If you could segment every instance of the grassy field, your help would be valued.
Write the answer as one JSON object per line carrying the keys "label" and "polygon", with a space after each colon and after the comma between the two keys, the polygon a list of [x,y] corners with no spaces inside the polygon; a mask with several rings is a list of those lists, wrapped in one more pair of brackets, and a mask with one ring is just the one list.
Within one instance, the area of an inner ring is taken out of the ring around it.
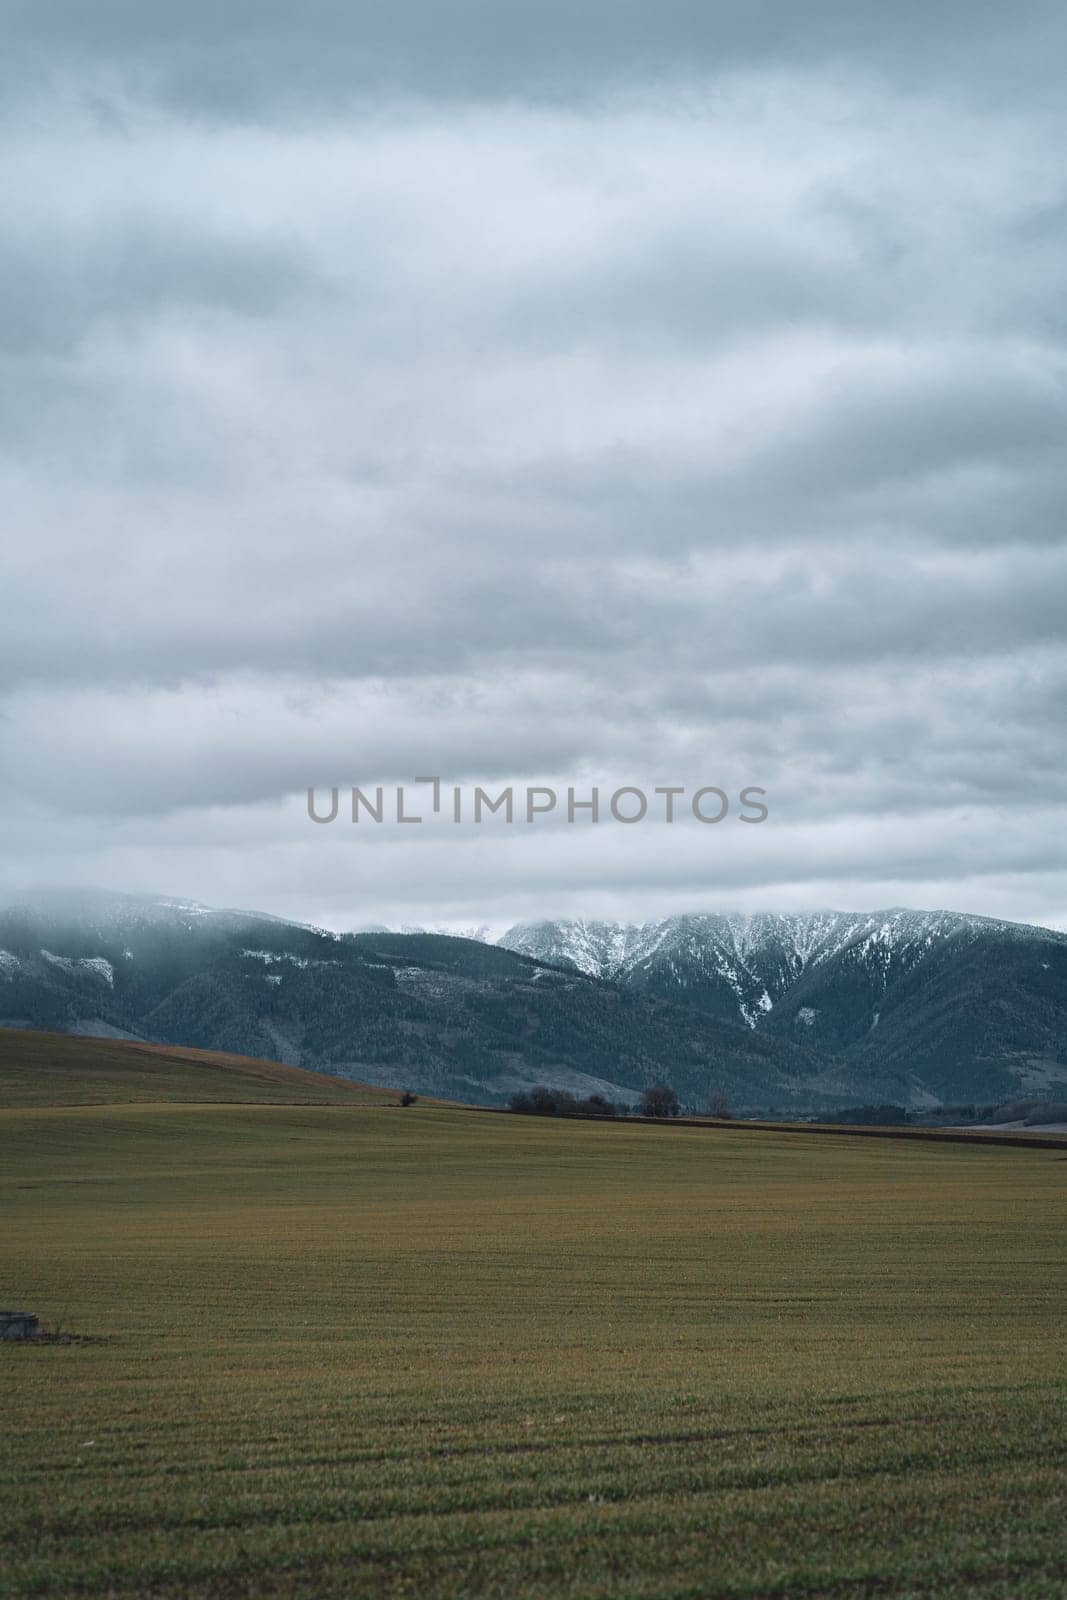
{"label": "grassy field", "polygon": [[75,1037],[24,1030],[0,1029],[0,1107],[74,1105],[166,1101],[213,1102],[348,1103],[394,1104],[400,1097],[395,1091],[356,1084],[274,1062],[194,1049]]}
{"label": "grassy field", "polygon": [[1,1299],[98,1342],[0,1346],[0,1595],[212,1597],[553,1597],[974,1596],[1040,1600],[1067,1595],[1063,1314],[1066,1152],[685,1127],[618,1126],[503,1117],[426,1104],[177,1104],[158,1099],[135,1104],[18,1106],[0,1111]]}

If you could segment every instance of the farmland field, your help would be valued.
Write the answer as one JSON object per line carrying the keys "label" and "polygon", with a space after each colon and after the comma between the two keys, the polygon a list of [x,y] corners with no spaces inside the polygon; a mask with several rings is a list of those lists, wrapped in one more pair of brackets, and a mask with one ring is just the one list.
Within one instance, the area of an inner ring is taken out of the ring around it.
{"label": "farmland field", "polygon": [[393,1103],[398,1097],[394,1091],[361,1085],[273,1062],[202,1050],[85,1038],[0,1028],[0,1107],[142,1102],[147,1101],[308,1103]]}
{"label": "farmland field", "polygon": [[1065,1595],[1064,1255],[1067,1148],[1033,1150],[715,1128],[599,1124],[489,1115],[378,1094],[318,1104],[224,1103],[236,1086],[191,1102],[178,1060],[160,1055],[153,1091],[97,1104],[66,1104],[58,1068],[32,1106],[24,1070],[15,1105],[0,1072],[0,1298],[88,1340],[0,1347],[0,1595],[164,1597],[555,1597],[974,1596],[1042,1600]]}

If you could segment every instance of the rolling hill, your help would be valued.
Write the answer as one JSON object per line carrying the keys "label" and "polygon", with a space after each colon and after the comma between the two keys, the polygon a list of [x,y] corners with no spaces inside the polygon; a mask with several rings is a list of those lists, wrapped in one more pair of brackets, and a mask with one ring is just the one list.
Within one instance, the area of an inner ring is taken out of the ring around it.
{"label": "rolling hill", "polygon": [[103,1104],[181,1102],[233,1104],[389,1104],[399,1100],[395,1091],[362,1085],[275,1062],[185,1048],[89,1038],[5,1028],[0,1031],[0,1105],[6,1108]]}

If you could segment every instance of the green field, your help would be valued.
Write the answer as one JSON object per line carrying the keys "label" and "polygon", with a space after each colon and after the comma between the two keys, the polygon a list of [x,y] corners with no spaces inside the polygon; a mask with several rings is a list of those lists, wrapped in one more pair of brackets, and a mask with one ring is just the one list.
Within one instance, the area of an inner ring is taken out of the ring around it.
{"label": "green field", "polygon": [[[403,1110],[382,1092],[335,1104],[240,1104],[239,1076],[217,1061],[215,1103],[186,1103],[182,1063],[155,1057],[155,1088],[137,1103],[12,1106],[0,1071],[1,1300],[95,1341],[0,1346],[0,1595],[279,1597],[441,1596],[552,1597],[974,1596],[1042,1600],[1067,1594],[1063,1316],[1066,1152],[708,1128],[601,1124],[496,1116],[421,1102]],[[183,1085],[175,1104],[164,1099],[170,1070]],[[59,1069],[40,1098],[63,1099]]]}
{"label": "green field", "polygon": [[399,1097],[395,1091],[362,1085],[272,1062],[195,1049],[127,1043],[0,1028],[0,1107],[176,1102],[359,1103],[394,1103]]}

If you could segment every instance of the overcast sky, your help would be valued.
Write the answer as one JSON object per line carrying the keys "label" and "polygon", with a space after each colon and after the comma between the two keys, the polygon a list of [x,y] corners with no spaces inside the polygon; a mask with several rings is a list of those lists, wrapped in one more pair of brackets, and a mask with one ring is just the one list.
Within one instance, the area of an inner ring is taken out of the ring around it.
{"label": "overcast sky", "polygon": [[[674,0],[390,0],[227,0],[8,0],[0,81],[0,506],[0,890],[71,884],[180,895],[349,927],[372,921],[461,925],[560,914],[641,918],[684,909],[940,906],[1067,926],[1067,526],[1067,113],[1067,9],[1061,4]],[[455,826],[314,826],[306,816],[307,785],[398,783],[431,772],[463,784],[763,786],[771,812],[766,824]]]}

